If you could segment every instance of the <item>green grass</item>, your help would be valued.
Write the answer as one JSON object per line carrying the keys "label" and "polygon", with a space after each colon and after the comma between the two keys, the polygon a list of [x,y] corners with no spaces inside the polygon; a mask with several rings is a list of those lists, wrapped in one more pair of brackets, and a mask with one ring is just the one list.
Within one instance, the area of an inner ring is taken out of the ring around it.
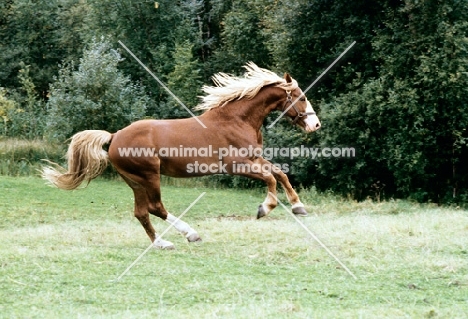
{"label": "green grass", "polygon": [[[401,201],[375,203],[368,201],[359,203],[309,191],[301,194],[311,214],[302,220],[351,270],[359,279],[354,281],[280,206],[264,219],[255,220],[257,206],[262,202],[265,194],[257,191],[164,186],[163,197],[166,208],[177,216],[203,191],[208,192],[183,218],[204,238],[202,243],[189,244],[173,229],[164,236],[176,245],[175,251],[150,250],[120,281],[114,281],[150,244],[145,232],[133,215],[132,191],[121,181],[95,180],[85,189],[68,192],[47,187],[38,177],[0,177],[0,318],[351,318],[465,318],[468,314],[468,212],[457,208],[444,208]],[[153,223],[160,233],[168,226],[165,222],[153,217]]]}
{"label": "green grass", "polygon": [[48,159],[59,163],[63,162],[66,149],[65,145],[56,145],[40,140],[32,140],[9,138],[4,138],[0,137],[0,175],[21,176],[27,176],[35,174],[43,163],[43,159]]}

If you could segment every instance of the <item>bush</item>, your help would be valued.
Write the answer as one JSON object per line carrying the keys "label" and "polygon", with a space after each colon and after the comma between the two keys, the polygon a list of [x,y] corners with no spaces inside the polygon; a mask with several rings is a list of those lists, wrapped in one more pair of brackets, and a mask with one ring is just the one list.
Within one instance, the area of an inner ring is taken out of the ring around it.
{"label": "bush", "polygon": [[466,68],[468,64],[468,49],[466,38],[468,27],[466,20],[468,14],[466,6],[440,5],[435,1],[406,3],[398,10],[388,12],[387,28],[381,31],[373,44],[377,50],[375,59],[380,61],[382,75],[364,84],[355,81],[353,90],[322,105],[323,135],[323,144],[356,146],[359,153],[356,161],[320,161],[320,175],[328,177],[320,179],[320,189],[331,189],[360,198],[379,195],[383,192],[388,196],[409,197],[419,201],[448,202],[464,201],[468,185],[468,171],[466,164],[468,153],[466,146],[468,139],[468,115],[465,110],[468,103],[468,74]]}
{"label": "bush", "polygon": [[45,135],[47,139],[62,141],[79,131],[87,129],[99,129],[114,132],[136,120],[143,118],[149,101],[144,89],[141,85],[134,83],[117,68],[118,64],[122,59],[119,53],[111,47],[110,43],[102,39],[99,41],[93,40],[85,50],[77,70],[74,70],[74,64],[70,63],[61,68],[59,75],[55,82],[51,85],[50,96],[47,106],[49,113]]}
{"label": "bush", "polygon": [[18,77],[21,87],[17,90],[9,90],[8,95],[6,89],[0,89],[0,115],[3,121],[0,125],[2,136],[27,138],[32,139],[37,138],[41,138],[43,133],[45,118],[45,103],[39,98],[36,87],[30,75],[30,67],[21,62],[19,64],[21,68],[18,73]]}
{"label": "bush", "polygon": [[6,136],[8,135],[8,131],[9,125],[11,121],[11,114],[16,108],[16,103],[7,96],[7,92],[4,88],[0,88],[0,114],[1,120],[0,125],[1,135]]}

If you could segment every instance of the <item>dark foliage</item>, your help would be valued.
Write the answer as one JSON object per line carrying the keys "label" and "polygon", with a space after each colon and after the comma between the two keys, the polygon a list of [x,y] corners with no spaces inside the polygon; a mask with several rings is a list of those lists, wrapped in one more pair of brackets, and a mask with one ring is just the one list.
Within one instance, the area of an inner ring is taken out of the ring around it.
{"label": "dark foliage", "polygon": [[[322,130],[312,135],[306,135],[285,120],[264,132],[265,147],[355,147],[356,156],[352,158],[275,157],[271,160],[288,164],[294,185],[312,186],[358,198],[410,197],[419,201],[466,202],[468,200],[468,8],[463,0],[316,1],[257,0],[252,2],[234,0],[161,0],[156,2],[117,0],[51,0],[51,1],[8,0],[0,4],[0,123],[2,135],[31,138],[46,136],[63,138],[80,128],[114,128],[140,117],[177,118],[190,116],[145,70],[120,48],[118,41],[123,41],[189,107],[196,106],[203,83],[210,84],[210,76],[217,71],[239,74],[248,60],[281,73],[288,72],[305,88],[354,40],[357,45],[307,94],[323,122]],[[90,63],[90,47],[95,39],[107,38],[107,50],[100,52],[109,59],[96,58]],[[216,177],[217,182],[246,188],[258,185],[247,180]],[[102,114],[116,107],[106,118],[81,114]],[[110,71],[92,77],[92,68]],[[118,62],[104,53],[115,52]],[[128,104],[138,105],[129,112]],[[277,113],[266,120],[270,124]],[[87,63],[90,71],[86,74],[84,66]]]}

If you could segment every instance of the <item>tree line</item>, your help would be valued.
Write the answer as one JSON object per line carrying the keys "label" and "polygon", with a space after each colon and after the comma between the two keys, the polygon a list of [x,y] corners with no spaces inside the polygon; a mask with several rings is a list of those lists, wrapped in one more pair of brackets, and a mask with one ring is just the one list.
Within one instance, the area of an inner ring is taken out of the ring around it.
{"label": "tree line", "polygon": [[[394,197],[436,202],[468,203],[467,131],[468,117],[468,7],[465,0],[405,0],[347,1],[327,0],[305,1],[258,0],[254,1],[220,0],[141,1],[131,0],[55,0],[46,1],[5,0],[0,3],[0,134],[4,136],[63,141],[77,131],[84,129],[103,129],[114,131],[140,118],[179,118],[188,116],[185,110],[138,64],[118,45],[119,40],[130,49],[189,107],[197,106],[201,85],[210,83],[210,76],[217,72],[243,74],[242,66],[249,61],[279,73],[290,72],[304,89],[354,40],[356,45],[307,95],[318,113],[323,125],[322,129],[313,135],[305,135],[285,121],[271,129],[264,129],[265,145],[278,147],[296,145],[327,147],[355,147],[357,157],[340,159],[280,158],[276,161],[288,162],[293,184],[337,192],[357,199]],[[250,181],[217,177],[221,182],[236,186],[251,186]],[[265,121],[270,123],[277,115]]]}

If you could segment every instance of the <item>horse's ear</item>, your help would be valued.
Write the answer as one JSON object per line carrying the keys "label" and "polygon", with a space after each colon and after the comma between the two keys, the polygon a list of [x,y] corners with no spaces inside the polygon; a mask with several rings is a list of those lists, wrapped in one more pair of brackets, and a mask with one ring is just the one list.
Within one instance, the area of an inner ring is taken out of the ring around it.
{"label": "horse's ear", "polygon": [[285,79],[287,83],[291,83],[292,81],[292,79],[290,75],[288,74],[290,73],[285,73],[284,75],[284,79]]}

